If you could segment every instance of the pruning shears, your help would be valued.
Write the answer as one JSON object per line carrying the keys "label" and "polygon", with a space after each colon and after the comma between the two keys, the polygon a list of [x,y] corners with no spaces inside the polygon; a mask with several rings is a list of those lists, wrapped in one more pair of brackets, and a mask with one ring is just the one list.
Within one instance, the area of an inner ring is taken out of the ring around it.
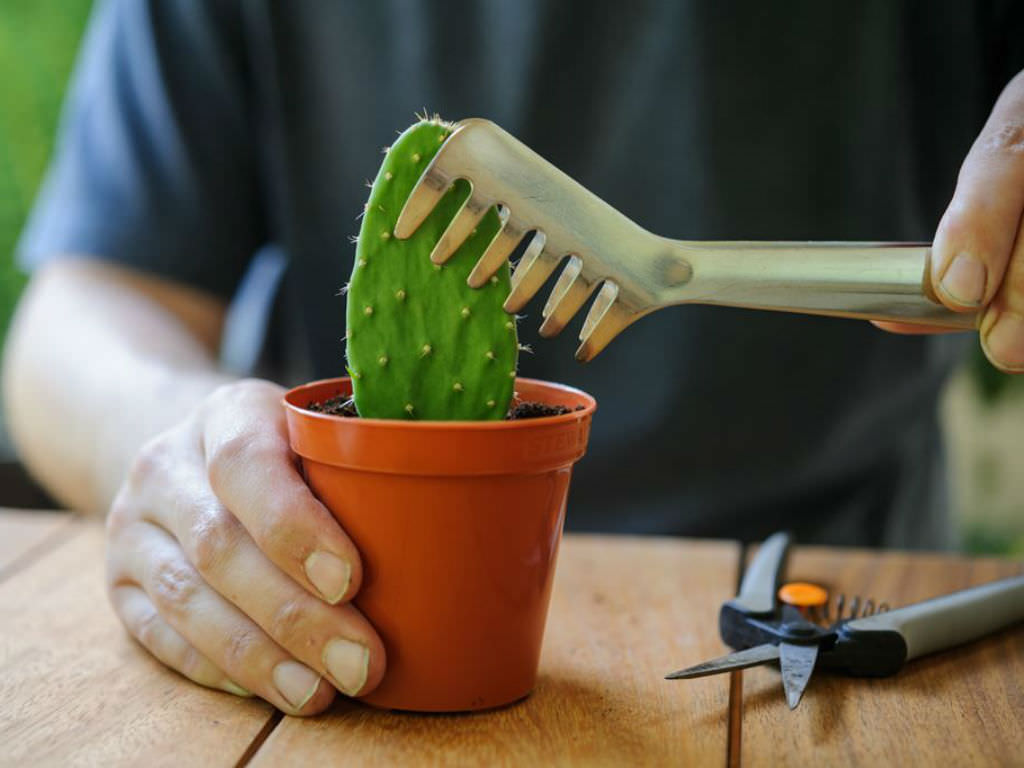
{"label": "pruning shears", "polygon": [[779,587],[792,539],[787,533],[777,533],[766,539],[744,574],[738,596],[722,605],[719,616],[720,637],[735,652],[667,675],[666,680],[700,677],[777,661],[780,665],[783,685],[789,708],[795,710],[814,670],[820,667],[855,676],[889,676],[898,672],[906,661],[971,641],[1024,620],[1024,575],[1004,579],[892,610],[874,613],[873,608],[858,616],[857,602],[847,618],[840,615],[828,626],[809,620],[814,615],[779,600]]}

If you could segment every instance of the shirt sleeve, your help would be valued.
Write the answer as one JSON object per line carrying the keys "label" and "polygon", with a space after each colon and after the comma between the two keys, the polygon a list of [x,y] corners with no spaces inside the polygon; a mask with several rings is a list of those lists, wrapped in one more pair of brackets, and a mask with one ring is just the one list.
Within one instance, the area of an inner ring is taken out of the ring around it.
{"label": "shirt sleeve", "polygon": [[216,0],[100,0],[92,14],[64,109],[57,149],[18,248],[18,263],[28,270],[51,259],[77,257],[104,259],[190,284],[222,296],[231,295],[254,252],[266,241],[254,141],[248,112],[240,26],[231,22],[226,5]]}

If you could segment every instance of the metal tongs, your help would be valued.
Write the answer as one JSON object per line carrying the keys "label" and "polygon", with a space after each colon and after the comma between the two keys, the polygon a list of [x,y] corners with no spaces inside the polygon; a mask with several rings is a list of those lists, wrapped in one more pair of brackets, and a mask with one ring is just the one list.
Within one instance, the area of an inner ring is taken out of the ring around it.
{"label": "metal tongs", "polygon": [[619,333],[644,315],[667,306],[688,303],[720,305],[921,324],[958,329],[977,328],[978,314],[951,312],[939,302],[930,283],[930,245],[923,243],[827,242],[724,242],[671,240],[646,231],[489,120],[467,119],[458,123],[422,175],[399,215],[394,235],[409,238],[458,178],[470,182],[472,193],[436,245],[430,259],[441,265],[456,251],[487,211],[496,205],[503,225],[467,280],[472,287],[484,285],[527,235],[533,234],[514,273],[505,309],[516,313],[533,297],[564,259],[568,259],[544,307],[540,335],[547,337],[558,334],[600,285],[600,290],[583,323],[576,359],[589,362]]}
{"label": "metal tongs", "polygon": [[666,679],[688,679],[778,661],[789,709],[795,709],[815,668],[822,667],[857,676],[887,676],[897,673],[906,661],[968,642],[1024,620],[1024,575],[997,581],[900,608],[860,618],[840,620],[826,628],[808,620],[795,606],[779,604],[778,589],[791,541],[786,533],[776,533],[765,541],[743,576],[739,595],[721,606],[719,628],[722,640],[736,652],[669,674]]}

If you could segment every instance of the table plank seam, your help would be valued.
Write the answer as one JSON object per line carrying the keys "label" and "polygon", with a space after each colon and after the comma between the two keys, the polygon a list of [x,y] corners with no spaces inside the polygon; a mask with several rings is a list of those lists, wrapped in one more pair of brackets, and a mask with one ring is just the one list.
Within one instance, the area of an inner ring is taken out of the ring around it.
{"label": "table plank seam", "polygon": [[516,705],[475,715],[425,716],[391,712],[344,701],[314,718],[283,717],[245,768],[290,764],[332,764],[340,759],[363,765],[720,765],[725,759],[725,733],[728,686],[726,679],[695,681],[690,685],[662,681],[667,661],[713,655],[719,644],[714,616],[721,601],[732,595],[737,571],[738,541],[699,542],[666,538],[568,535],[562,543],[536,692]]}
{"label": "table plank seam", "polygon": [[244,768],[255,756],[265,742],[283,719],[284,715],[281,711],[275,709],[261,729],[256,735],[253,740],[235,764],[233,768]]}
{"label": "table plank seam", "polygon": [[0,567],[0,584],[29,567],[38,560],[56,550],[86,529],[80,520],[72,516],[44,538],[16,557],[5,566]]}
{"label": "table plank seam", "polygon": [[[729,673],[729,693],[726,737],[727,741],[726,754],[726,768],[737,768],[741,765],[742,749],[743,689],[742,669]],[[747,542],[739,542],[739,549],[734,593],[738,595],[743,577],[747,560],[748,546]]]}
{"label": "table plank seam", "polygon": [[[787,710],[775,668],[754,667],[737,677],[738,695],[731,696],[726,675],[677,691],[659,680],[664,658],[683,652],[709,657],[721,648],[714,614],[740,574],[735,540],[707,554],[668,542],[566,540],[560,557],[561,591],[554,594],[543,689],[516,707],[471,718],[425,718],[398,715],[340,702],[317,718],[286,717],[262,702],[210,692],[172,674],[130,642],[104,601],[102,523],[77,517],[37,528],[4,561],[13,578],[0,584],[0,677],[5,694],[0,707],[0,765],[34,763],[136,764],[148,756],[181,764],[219,763],[250,768],[287,764],[316,765],[341,761],[368,764],[587,764],[748,764],[737,748],[725,759],[731,705],[740,705],[742,744],[750,744],[750,764],[840,763],[870,767],[889,764],[1012,763],[1021,752],[1024,664],[1024,628],[1009,629],[978,644],[916,661],[894,679],[850,680],[837,674],[817,677],[797,711]],[[808,552],[795,550],[791,576],[824,582],[831,590],[883,595],[899,605],[1024,571],[1024,561],[963,560],[935,555],[912,557],[824,549]],[[28,563],[21,556],[35,548]]]}

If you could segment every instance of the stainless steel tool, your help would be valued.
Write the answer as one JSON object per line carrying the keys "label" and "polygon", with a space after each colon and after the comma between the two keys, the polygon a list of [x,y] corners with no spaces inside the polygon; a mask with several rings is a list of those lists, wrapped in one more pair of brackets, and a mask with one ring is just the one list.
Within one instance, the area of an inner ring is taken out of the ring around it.
{"label": "stainless steel tool", "polygon": [[738,596],[722,605],[719,617],[719,631],[724,642],[736,652],[669,674],[666,679],[689,679],[779,661],[784,689],[790,710],[796,707],[816,667],[833,669],[857,676],[884,676],[895,674],[906,661],[980,638],[1024,619],[1024,575],[985,584],[893,610],[865,615],[852,608],[849,618],[843,619],[841,607],[837,622],[825,628],[807,620],[795,607],[779,604],[777,593],[791,541],[786,533],[777,533],[766,540],[744,575]]}
{"label": "stainless steel tool", "polygon": [[939,303],[930,284],[930,245],[923,243],[826,242],[724,242],[671,240],[646,231],[493,123],[480,118],[460,121],[422,175],[399,216],[394,235],[400,238],[411,236],[453,182],[465,178],[473,192],[439,240],[430,258],[441,264],[455,252],[490,207],[497,206],[504,225],[469,276],[470,286],[479,287],[496,271],[525,236],[534,233],[514,273],[506,311],[519,311],[563,261],[567,261],[543,309],[542,337],[558,334],[601,285],[584,322],[576,357],[583,362],[593,359],[615,336],[644,315],[666,306],[696,303],[912,323],[959,329],[977,328],[978,315],[952,312]]}

